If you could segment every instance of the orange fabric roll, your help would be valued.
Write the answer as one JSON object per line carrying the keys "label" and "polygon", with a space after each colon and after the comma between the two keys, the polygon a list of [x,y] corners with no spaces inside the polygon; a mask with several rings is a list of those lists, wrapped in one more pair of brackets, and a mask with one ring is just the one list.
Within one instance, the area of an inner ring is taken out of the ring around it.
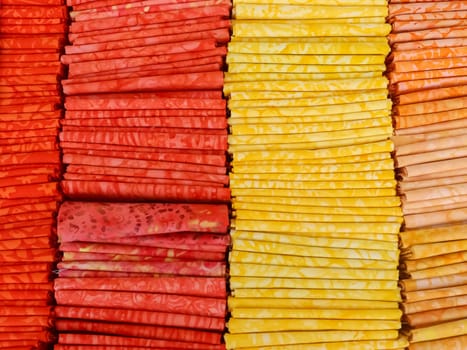
{"label": "orange fabric roll", "polygon": [[395,106],[394,110],[397,115],[415,115],[420,114],[437,112],[444,111],[448,111],[458,109],[467,108],[467,96],[458,97],[452,98],[436,101],[425,102],[405,105],[401,105]]}
{"label": "orange fabric roll", "polygon": [[467,118],[460,119],[449,121],[440,122],[431,124],[412,127],[407,128],[403,129],[396,129],[395,132],[396,135],[410,135],[422,133],[427,133],[434,132],[451,130],[456,129],[463,128],[467,127]]}
{"label": "orange fabric roll", "polygon": [[431,226],[445,224],[464,222],[467,220],[467,207],[458,208],[426,213],[414,214],[405,215],[404,220],[407,228],[415,228]]}
{"label": "orange fabric roll", "polygon": [[459,274],[448,275],[440,277],[435,277],[418,280],[412,279],[404,279],[399,282],[404,292],[411,291],[432,289],[457,286],[467,284],[467,273],[463,273]]}
{"label": "orange fabric roll", "polygon": [[457,252],[441,255],[433,256],[425,258],[412,260],[406,260],[402,263],[405,270],[410,273],[410,272],[427,269],[440,266],[453,264],[460,263],[467,260],[467,254],[466,250],[461,252]]}
{"label": "orange fabric roll", "polygon": [[401,168],[401,172],[406,176],[419,176],[431,173],[442,173],[446,171],[453,171],[465,168],[465,157],[461,158],[457,158],[437,161],[419,164],[409,165]]}
{"label": "orange fabric roll", "polygon": [[406,319],[410,326],[415,328],[428,326],[448,321],[463,319],[467,318],[467,305],[463,305],[454,307],[427,311],[410,314],[407,315]]}
{"label": "orange fabric roll", "polygon": [[407,291],[402,293],[404,300],[410,303],[420,301],[434,299],[444,298],[454,296],[467,295],[467,284],[459,285],[454,288],[450,287],[421,290]]}
{"label": "orange fabric roll", "polygon": [[[440,100],[448,98],[464,96],[466,91],[467,87],[466,85],[461,85],[457,86],[453,86],[449,87],[437,88],[428,89],[400,95],[393,98],[399,104],[403,105],[429,101]],[[401,74],[407,74],[406,72]]]}
{"label": "orange fabric roll", "polygon": [[459,336],[439,339],[422,342],[418,342],[410,344],[409,350],[437,350],[441,349],[458,350],[462,350],[466,349],[467,345],[467,335]]}
{"label": "orange fabric roll", "polygon": [[449,159],[459,159],[467,157],[467,143],[465,146],[449,148],[445,149],[416,153],[418,154],[401,155],[397,156],[396,161],[398,167],[405,167],[411,165],[432,162]]}
{"label": "orange fabric roll", "polygon": [[427,300],[414,302],[410,303],[403,303],[402,308],[405,314],[411,314],[420,312],[424,312],[430,310],[435,310],[467,305],[467,295],[463,295],[459,296],[454,296],[436,299]]}

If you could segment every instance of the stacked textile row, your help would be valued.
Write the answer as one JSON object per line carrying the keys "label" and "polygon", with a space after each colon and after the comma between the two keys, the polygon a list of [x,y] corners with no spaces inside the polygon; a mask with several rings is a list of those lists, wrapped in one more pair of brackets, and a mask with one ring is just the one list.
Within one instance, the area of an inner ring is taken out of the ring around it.
{"label": "stacked textile row", "polygon": [[[223,75],[222,70],[230,26],[228,18],[231,5],[229,1],[180,2],[176,1],[72,1],[70,41],[62,60],[69,68],[69,78],[64,83],[66,113],[60,138],[66,170],[62,184],[65,195],[72,199],[101,200],[106,202],[64,202],[60,211],[58,232],[63,259],[58,265],[59,277],[56,281],[56,325],[59,335],[57,349],[131,348],[180,349],[224,349],[222,342],[226,309],[225,254],[231,238],[227,235],[228,209],[225,204],[193,204],[188,202],[227,202],[230,197],[226,164],[227,133],[226,104],[222,96]],[[144,203],[140,201],[176,201],[184,204]]]}
{"label": "stacked textile row", "polygon": [[192,204],[164,204],[65,202],[60,209],[58,220],[58,232],[64,259],[58,264],[59,278],[55,280],[56,316],[56,327],[59,333],[59,339],[55,349],[95,349],[91,346],[104,346],[108,349],[118,348],[191,349],[215,350],[226,348],[221,342],[226,310],[225,255],[229,244],[228,227],[228,209],[226,205]]}
{"label": "stacked textile row", "polygon": [[228,333],[225,337],[227,349],[404,349],[408,340],[399,336],[400,320],[398,278],[398,234],[402,219],[391,155],[391,102],[388,98],[387,79],[383,77],[385,57],[390,52],[386,37],[391,27],[385,23],[387,5],[385,1],[314,1],[312,5],[298,5],[298,1],[262,4],[257,1],[241,0],[234,2],[233,35],[228,50],[224,92],[229,98],[231,136],[228,149],[233,155],[231,181],[234,215],[231,234],[233,242],[230,257],[230,285]]}
{"label": "stacked textile row", "polygon": [[59,56],[65,34],[66,9],[60,0],[1,0],[0,12],[0,188],[0,347],[19,350],[44,348],[52,339],[51,328],[51,310],[53,287],[50,281],[55,257],[55,216],[60,198],[57,181],[60,174],[60,158],[56,140],[58,135],[61,97],[58,82],[62,72]]}
{"label": "stacked textile row", "polygon": [[467,219],[467,52],[466,22],[467,6],[465,1],[421,2],[397,0],[389,5],[389,19],[392,24],[392,32],[389,38],[393,49],[388,62],[391,91],[395,104],[394,108],[396,156],[396,160],[400,178],[399,188],[402,198],[405,223],[407,228],[416,228],[463,221]]}
{"label": "stacked textile row", "polygon": [[409,328],[407,330],[410,335],[410,350],[444,349],[455,350],[467,349],[467,273],[466,269],[467,249],[467,224],[458,224],[431,228],[408,230],[401,233],[401,257],[402,277],[401,284],[402,288],[404,317]]}
{"label": "stacked textile row", "polygon": [[63,82],[66,112],[60,137],[67,167],[62,186],[65,194],[75,198],[127,200],[229,201],[229,196],[226,163],[227,133],[225,101],[222,97],[223,75],[222,68],[230,29],[229,13],[231,5],[230,0],[216,0],[199,2],[159,1],[88,1],[69,0],[68,5],[72,7],[69,39],[71,43],[62,59],[69,69],[68,79]]}
{"label": "stacked textile row", "polygon": [[398,187],[402,200],[406,231],[401,233],[401,280],[404,316],[409,334],[410,349],[463,349],[467,347],[466,327],[467,322],[466,295],[466,224],[452,225],[465,221],[467,217],[467,116],[466,42],[465,18],[467,11],[466,1],[450,1],[430,2],[397,0],[389,4],[389,20],[392,25],[392,32],[389,38],[393,49],[388,61],[389,75],[394,106],[396,163],[400,180]]}

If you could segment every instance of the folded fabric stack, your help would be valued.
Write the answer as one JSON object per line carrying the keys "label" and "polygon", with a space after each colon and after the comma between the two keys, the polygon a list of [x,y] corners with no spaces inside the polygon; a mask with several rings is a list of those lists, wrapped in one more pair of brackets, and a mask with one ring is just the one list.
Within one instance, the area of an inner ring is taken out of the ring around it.
{"label": "folded fabric stack", "polygon": [[239,0],[234,2],[233,36],[228,48],[224,93],[229,97],[231,135],[229,139],[229,150],[233,155],[231,181],[234,215],[231,233],[233,244],[230,260],[230,293],[228,304],[231,314],[225,338],[227,349],[404,349],[407,339],[399,336],[400,320],[398,278],[398,234],[402,220],[391,154],[394,146],[389,139],[392,129],[384,62],[389,49],[386,37],[391,27],[384,22],[388,11],[386,1],[319,0],[308,6],[297,0],[266,2],[255,0]]}
{"label": "folded fabric stack", "polygon": [[394,101],[394,118],[396,130],[394,136],[396,163],[400,180],[398,187],[401,196],[406,231],[401,233],[401,269],[404,318],[407,323],[411,349],[463,349],[467,348],[466,267],[467,224],[462,223],[467,220],[467,76],[467,43],[465,19],[467,12],[467,3],[463,1],[443,1],[435,2],[392,0],[389,6],[389,20],[392,25],[392,32],[389,37],[393,49],[388,61],[391,94]]}
{"label": "folded fabric stack", "polygon": [[228,201],[230,196],[227,186],[228,180],[226,166],[227,130],[225,101],[222,97],[223,75],[222,69],[230,30],[229,16],[231,5],[230,0],[212,0],[200,2],[115,0],[69,0],[72,20],[69,37],[71,43],[62,59],[69,69],[68,79],[63,82],[66,113],[60,138],[67,167],[62,186],[65,194],[74,198],[125,200],[153,200]]}
{"label": "folded fabric stack", "polygon": [[225,256],[229,241],[227,230],[229,222],[227,205],[194,204],[112,203],[66,202],[60,208],[58,220],[58,234],[64,259],[58,264],[59,278],[55,281],[56,315],[56,327],[59,333],[59,339],[55,349],[94,349],[99,346],[109,349],[131,348],[176,349],[199,349],[208,350],[226,349],[221,342],[226,310]]}
{"label": "folded fabric stack", "polygon": [[402,277],[401,284],[404,303],[403,302],[404,318],[407,323],[410,343],[409,350],[447,349],[452,350],[461,350],[467,348],[467,244],[467,224],[458,224],[429,228],[425,228],[401,232],[401,270]]}
{"label": "folded fabric stack", "polygon": [[0,222],[0,348],[21,350],[44,348],[51,339],[51,308],[53,287],[50,281],[56,254],[55,217],[60,198],[57,181],[60,174],[60,158],[56,140],[58,135],[61,97],[58,82],[63,71],[59,59],[59,53],[63,45],[67,12],[61,0],[2,0],[0,9]]}
{"label": "folded fabric stack", "polygon": [[466,25],[467,7],[466,1],[446,1],[432,2],[401,0],[394,0],[389,4],[389,20],[392,24],[393,30],[389,37],[392,49],[388,64],[391,92],[395,103],[394,107],[396,158],[400,178],[399,189],[402,197],[405,226],[410,229],[459,222],[467,220],[467,47]]}

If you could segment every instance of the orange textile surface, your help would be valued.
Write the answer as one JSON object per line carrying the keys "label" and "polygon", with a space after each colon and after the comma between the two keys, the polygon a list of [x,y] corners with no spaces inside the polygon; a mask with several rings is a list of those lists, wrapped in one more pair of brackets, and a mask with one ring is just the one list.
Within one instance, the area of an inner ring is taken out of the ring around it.
{"label": "orange textile surface", "polygon": [[61,95],[59,83],[64,71],[58,57],[64,46],[68,12],[63,0],[3,0],[0,9],[0,117],[0,322],[0,347],[12,349],[43,349],[54,340],[51,306],[53,302],[52,271],[53,264],[57,260],[55,218],[61,196],[58,187],[61,165],[57,140],[61,114]]}
{"label": "orange textile surface", "polygon": [[388,63],[388,76],[390,83],[390,92],[394,101],[393,110],[395,130],[395,163],[399,182],[397,188],[401,198],[405,232],[401,232],[400,284],[404,301],[402,305],[411,350],[448,349],[464,349],[467,345],[465,333],[467,293],[466,257],[467,251],[467,182],[466,178],[467,170],[467,103],[466,74],[467,58],[465,13],[467,9],[467,1],[434,1],[390,0],[388,18],[393,28],[388,40],[392,48]]}

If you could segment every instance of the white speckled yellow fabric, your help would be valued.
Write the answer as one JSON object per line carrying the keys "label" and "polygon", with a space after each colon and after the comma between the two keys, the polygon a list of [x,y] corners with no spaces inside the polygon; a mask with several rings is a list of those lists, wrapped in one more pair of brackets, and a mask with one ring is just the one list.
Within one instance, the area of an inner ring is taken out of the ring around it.
{"label": "white speckled yellow fabric", "polygon": [[251,264],[270,264],[272,261],[275,265],[313,267],[321,267],[354,268],[359,269],[386,269],[393,270],[397,267],[397,263],[394,261],[388,261],[365,259],[347,259],[333,258],[309,257],[274,254],[251,252],[247,252],[236,250],[231,253],[229,258],[230,262],[238,263],[241,262]]}
{"label": "white speckled yellow fabric", "polygon": [[[271,242],[283,242],[287,243],[291,236],[300,236],[316,238],[339,238],[351,240],[356,239],[360,239],[374,241],[397,242],[398,238],[396,234],[387,233],[355,232],[291,232],[287,235],[275,232],[266,232],[234,230],[231,230],[231,236],[237,239],[258,241],[265,240]],[[232,220],[232,227],[235,227],[235,220]],[[265,237],[268,236],[267,240],[260,237]]]}
{"label": "white speckled yellow fabric", "polygon": [[[292,298],[251,298],[229,297],[228,300],[228,305],[230,310],[238,308],[283,308],[306,309],[314,308],[325,309],[335,308],[344,309],[353,309],[356,313],[361,309],[366,309],[370,308],[375,309],[398,309],[398,302],[394,301],[363,300],[349,299],[316,299],[312,298],[308,299]],[[299,281],[302,279],[297,279],[295,280]],[[348,307],[352,304],[352,308]]]}
{"label": "white speckled yellow fabric", "polygon": [[374,64],[360,65],[356,64],[350,65],[328,65],[306,64],[276,63],[253,63],[243,62],[239,63],[233,62],[229,62],[229,72],[235,73],[248,72],[271,72],[294,73],[328,73],[351,72],[360,72],[385,71],[385,64]]}
{"label": "white speckled yellow fabric", "polygon": [[[378,340],[356,341],[332,342],[309,344],[302,344],[284,345],[260,347],[250,347],[242,348],[242,350],[372,350],[376,349],[395,350],[404,350],[408,345],[408,341],[406,337],[402,336],[394,340],[384,340],[376,341]],[[377,311],[381,313],[381,310]]]}
{"label": "white speckled yellow fabric", "polygon": [[[275,99],[255,99],[229,100],[228,107],[232,109],[243,108],[266,107],[300,107],[309,106],[310,104],[317,105],[342,104],[370,101],[377,101],[386,99],[387,95],[385,89],[375,89],[367,91],[363,94],[355,92],[343,95],[317,96],[313,96],[313,92],[304,92],[305,96],[303,97]],[[263,80],[265,75],[272,76],[275,76],[267,79],[271,80],[275,80],[279,77],[286,81],[291,76],[299,76],[303,79],[304,74],[293,74],[269,73],[247,74],[243,78],[244,74],[241,73],[237,74],[233,74],[228,77],[245,81],[249,79],[254,80]],[[319,77],[315,79],[323,80],[326,77]],[[254,93],[252,91],[250,95]],[[352,74],[356,73],[348,73]],[[309,79],[313,78],[305,78]]]}
{"label": "white speckled yellow fabric", "polygon": [[229,348],[238,348],[256,346],[278,346],[284,344],[292,344],[323,343],[340,341],[369,340],[379,339],[380,340],[394,340],[398,338],[398,330],[347,330],[343,331],[327,330],[325,331],[300,331],[278,332],[242,333],[230,334],[226,334],[225,338]]}
{"label": "white speckled yellow fabric", "polygon": [[322,36],[326,37],[345,36],[387,36],[391,30],[391,25],[383,23],[379,24],[373,23],[317,23],[302,21],[279,22],[269,21],[260,22],[260,21],[237,20],[232,24],[233,36],[256,37],[295,37]]}
{"label": "white speckled yellow fabric", "polygon": [[238,196],[232,200],[234,203],[245,202],[269,204],[282,204],[287,205],[318,206],[332,208],[340,207],[361,208],[363,209],[379,207],[384,208],[391,208],[396,207],[400,209],[400,201],[398,197],[394,196],[387,196],[369,197],[363,196],[361,197],[355,196],[351,198],[347,197],[329,197],[316,199],[308,197],[297,197],[277,196],[273,197],[267,196],[252,196],[247,194],[243,196]]}
{"label": "white speckled yellow fabric", "polygon": [[301,150],[282,152],[278,151],[272,152],[236,152],[234,161],[253,161],[255,162],[261,160],[267,161],[274,160],[297,160],[295,161],[306,159],[336,159],[343,157],[380,153],[388,153],[393,151],[393,145],[391,141],[387,140],[382,140],[384,141],[367,144],[369,143],[352,146],[344,147],[328,148],[312,150],[305,149]]}
{"label": "white speckled yellow fabric", "polygon": [[[321,257],[332,258],[338,257],[344,259],[384,260],[392,262],[397,261],[399,254],[393,251],[385,251],[381,249],[375,249],[360,247],[361,248],[354,247],[351,249],[343,247],[316,246],[291,244],[263,241],[259,241],[243,239],[235,239],[233,244],[234,250],[245,251],[260,252],[272,254],[283,254],[297,256]],[[367,241],[369,245],[374,241]],[[342,276],[341,278],[346,278],[346,276]],[[361,277],[366,276],[364,273]],[[347,241],[355,241],[351,239]],[[384,242],[388,243],[392,242]],[[267,276],[271,277],[275,276]]]}
{"label": "white speckled yellow fabric", "polygon": [[264,41],[248,42],[234,41],[228,44],[229,53],[241,53],[266,54],[295,54],[306,55],[310,54],[315,55],[325,55],[331,53],[334,55],[357,55],[363,52],[369,55],[387,55],[390,50],[388,43],[348,42],[331,42],[327,43],[317,42],[282,42],[272,41],[273,42]]}

